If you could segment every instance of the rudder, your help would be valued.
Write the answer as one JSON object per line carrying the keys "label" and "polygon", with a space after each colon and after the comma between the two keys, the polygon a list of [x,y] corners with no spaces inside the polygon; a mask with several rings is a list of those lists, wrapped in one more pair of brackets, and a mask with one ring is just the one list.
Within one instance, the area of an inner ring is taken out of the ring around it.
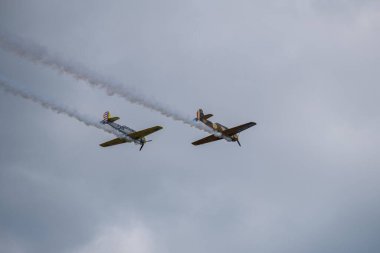
{"label": "rudder", "polygon": [[196,118],[195,119],[196,121],[200,121],[204,116],[203,110],[201,109],[199,109],[196,114]]}

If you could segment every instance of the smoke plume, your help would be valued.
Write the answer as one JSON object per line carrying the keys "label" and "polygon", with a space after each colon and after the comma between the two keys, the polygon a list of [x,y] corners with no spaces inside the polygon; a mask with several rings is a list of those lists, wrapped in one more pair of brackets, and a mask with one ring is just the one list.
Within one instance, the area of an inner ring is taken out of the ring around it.
{"label": "smoke plume", "polygon": [[211,133],[214,132],[197,122],[195,122],[189,117],[184,116],[180,113],[174,110],[173,107],[163,105],[151,98],[147,98],[136,92],[131,88],[127,88],[121,84],[103,77],[86,69],[82,66],[64,61],[63,59],[55,55],[50,54],[46,49],[29,41],[25,41],[12,35],[0,32],[0,47],[19,56],[29,60],[33,62],[47,66],[57,71],[71,76],[76,79],[81,80],[94,87],[102,89],[106,91],[108,95],[112,95],[116,94],[130,102],[139,105],[157,112],[167,117],[172,119]]}
{"label": "smoke plume", "polygon": [[42,106],[43,107],[59,114],[64,114],[81,122],[88,126],[92,126],[105,131],[112,134],[119,135],[116,131],[108,128],[104,125],[98,122],[98,120],[91,119],[90,117],[83,115],[72,109],[65,107],[67,106],[60,105],[55,102],[50,101],[47,99],[37,96],[26,91],[21,89],[15,88],[12,82],[0,76],[0,88],[6,92],[33,102]]}

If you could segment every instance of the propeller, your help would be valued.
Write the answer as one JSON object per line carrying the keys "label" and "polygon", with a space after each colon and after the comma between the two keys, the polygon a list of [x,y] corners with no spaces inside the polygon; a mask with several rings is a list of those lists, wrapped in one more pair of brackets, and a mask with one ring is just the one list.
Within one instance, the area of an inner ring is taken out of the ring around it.
{"label": "propeller", "polygon": [[238,145],[241,147],[241,144],[239,140],[237,140]]}
{"label": "propeller", "polygon": [[148,141],[143,140],[142,143],[141,147],[140,147],[139,151],[141,151],[145,144],[145,143],[153,141],[151,140],[146,140]]}

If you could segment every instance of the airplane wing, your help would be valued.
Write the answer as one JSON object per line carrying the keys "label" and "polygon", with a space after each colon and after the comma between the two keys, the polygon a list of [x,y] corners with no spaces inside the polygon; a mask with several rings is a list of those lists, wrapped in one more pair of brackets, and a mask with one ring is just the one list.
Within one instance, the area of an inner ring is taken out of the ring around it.
{"label": "airplane wing", "polygon": [[126,141],[128,140],[121,138],[118,138],[111,140],[107,142],[100,144],[100,146],[105,147],[107,147],[120,144],[128,142]]}
{"label": "airplane wing", "polygon": [[139,131],[128,134],[128,136],[134,139],[140,139],[159,130],[163,129],[162,128],[161,126],[156,126],[154,127],[153,127]]}
{"label": "airplane wing", "polygon": [[211,136],[208,136],[204,138],[199,140],[192,143],[194,145],[199,145],[215,141],[222,139],[219,137],[217,137],[213,135],[209,135]]}
{"label": "airplane wing", "polygon": [[231,136],[247,129],[251,127],[256,125],[256,123],[254,122],[251,122],[238,126],[231,128],[228,129],[222,132],[222,134],[227,136]]}

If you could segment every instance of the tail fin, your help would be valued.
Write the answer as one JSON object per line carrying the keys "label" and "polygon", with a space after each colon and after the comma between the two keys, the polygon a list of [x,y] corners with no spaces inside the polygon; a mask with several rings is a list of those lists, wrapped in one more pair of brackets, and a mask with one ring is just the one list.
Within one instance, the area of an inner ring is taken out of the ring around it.
{"label": "tail fin", "polygon": [[201,109],[199,109],[196,114],[196,119],[195,117],[194,121],[200,121],[204,116],[203,110]]}
{"label": "tail fin", "polygon": [[196,118],[193,120],[196,121],[207,120],[209,118],[213,116],[213,114],[209,114],[205,115],[204,114],[202,109],[199,109],[196,114]]}
{"label": "tail fin", "polygon": [[111,113],[110,115],[109,111],[106,111],[103,115],[103,121],[102,119],[101,123],[105,124],[109,122],[113,122],[119,119],[119,117],[111,117]]}

